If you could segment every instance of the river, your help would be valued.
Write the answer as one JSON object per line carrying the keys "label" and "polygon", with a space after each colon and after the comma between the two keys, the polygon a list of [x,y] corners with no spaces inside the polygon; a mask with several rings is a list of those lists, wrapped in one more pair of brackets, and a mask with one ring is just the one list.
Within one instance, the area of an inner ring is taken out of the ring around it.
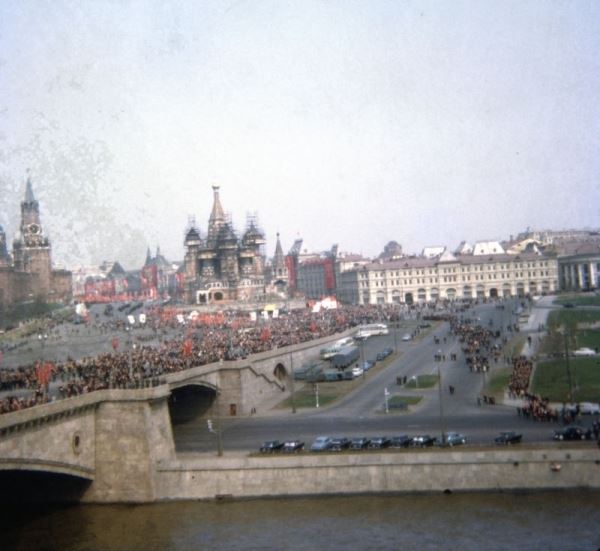
{"label": "river", "polygon": [[174,502],[149,505],[99,505],[6,507],[1,511],[2,549],[79,551],[132,550],[302,550],[435,549],[478,550],[533,549],[575,551],[600,549],[600,491],[562,491],[560,492],[432,495],[371,496],[282,499],[266,499],[213,502]]}

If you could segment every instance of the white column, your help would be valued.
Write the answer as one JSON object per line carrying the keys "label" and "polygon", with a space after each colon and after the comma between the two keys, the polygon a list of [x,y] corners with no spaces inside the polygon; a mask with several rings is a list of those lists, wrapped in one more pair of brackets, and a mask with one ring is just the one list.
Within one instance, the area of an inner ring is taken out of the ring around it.
{"label": "white column", "polygon": [[596,288],[598,283],[597,278],[598,276],[595,262],[591,261],[589,264],[590,285],[592,288]]}
{"label": "white column", "polygon": [[578,285],[579,289],[583,289],[584,287],[584,279],[583,266],[580,262],[577,265],[577,273]]}

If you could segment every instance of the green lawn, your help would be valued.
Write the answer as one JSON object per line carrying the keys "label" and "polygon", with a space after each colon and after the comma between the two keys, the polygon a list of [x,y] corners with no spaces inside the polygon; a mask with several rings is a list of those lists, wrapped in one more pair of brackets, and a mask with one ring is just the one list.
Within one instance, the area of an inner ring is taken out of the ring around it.
{"label": "green lawn", "polygon": [[548,327],[553,328],[561,326],[565,326],[573,328],[579,323],[585,322],[587,323],[591,323],[600,321],[600,310],[585,310],[569,309],[567,310],[555,310],[551,312],[548,318]]}
{"label": "green lawn", "polygon": [[437,375],[418,375],[416,381],[412,378],[408,380],[406,385],[403,387],[412,389],[425,388],[430,388],[436,385],[438,381]]}
{"label": "green lawn", "polygon": [[422,396],[407,396],[395,395],[388,399],[388,403],[390,408],[395,407],[408,406],[417,404],[422,400]]}
{"label": "green lawn", "polygon": [[593,293],[584,293],[586,294],[575,295],[571,296],[567,295],[556,299],[553,303],[563,305],[561,304],[570,303],[576,306],[600,306],[600,295]]}
{"label": "green lawn", "polygon": [[484,392],[484,394],[488,394],[499,395],[503,394],[505,388],[507,388],[510,377],[512,371],[512,367],[507,367],[495,370],[494,372],[488,379]]}
{"label": "green lawn", "polygon": [[[569,401],[569,385],[565,358],[539,363],[536,368],[531,388],[533,393],[546,397],[555,402],[564,402]],[[600,358],[569,358],[569,361],[573,391],[572,401],[583,401],[600,402]]]}
{"label": "green lawn", "polygon": [[[294,400],[296,408],[316,408],[316,397],[312,385],[307,385],[295,393]],[[336,400],[341,394],[334,389],[322,388],[325,383],[319,383],[319,406],[323,407]],[[277,405],[277,408],[282,409],[291,409],[292,405],[291,398],[287,398]]]}

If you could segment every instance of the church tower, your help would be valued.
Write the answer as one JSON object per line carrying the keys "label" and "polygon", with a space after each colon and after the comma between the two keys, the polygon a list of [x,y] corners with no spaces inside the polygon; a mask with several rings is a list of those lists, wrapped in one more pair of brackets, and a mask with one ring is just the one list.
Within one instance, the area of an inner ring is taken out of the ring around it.
{"label": "church tower", "polygon": [[224,211],[219,198],[219,186],[212,186],[213,192],[213,206],[209,220],[207,241],[212,245],[215,244],[219,236],[221,227],[225,225],[226,221]]}
{"label": "church tower", "polygon": [[289,283],[289,274],[280,240],[280,236],[278,232],[275,252],[272,265],[272,281],[278,291],[282,292],[286,291]]}
{"label": "church tower", "polygon": [[11,262],[10,256],[8,252],[6,241],[6,235],[4,230],[2,226],[0,226],[0,266],[10,266]]}
{"label": "church tower", "polygon": [[13,248],[14,265],[16,270],[32,273],[33,278],[32,293],[36,296],[46,296],[50,293],[52,272],[51,261],[51,250],[48,238],[44,236],[40,220],[39,205],[34,196],[30,177],[27,180],[24,200],[21,203],[20,237],[14,241]]}

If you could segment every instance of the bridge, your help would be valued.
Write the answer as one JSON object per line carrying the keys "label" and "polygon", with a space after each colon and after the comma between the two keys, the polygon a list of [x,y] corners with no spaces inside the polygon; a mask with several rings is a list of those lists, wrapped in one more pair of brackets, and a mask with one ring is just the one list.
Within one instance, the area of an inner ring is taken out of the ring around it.
{"label": "bridge", "polygon": [[[172,423],[192,417],[245,416],[264,401],[279,395],[284,398],[288,391],[292,368],[317,357],[319,349],[349,333],[343,333],[254,355],[239,361],[213,363],[166,375],[159,385],[133,389],[106,389],[6,414],[0,416],[0,484],[4,487],[12,481],[28,478],[31,487],[37,487],[44,478],[70,481],[66,486],[76,488],[69,492],[71,499],[94,502],[152,502],[157,494],[155,474],[160,467],[176,460]],[[50,485],[60,488],[60,483]]]}

